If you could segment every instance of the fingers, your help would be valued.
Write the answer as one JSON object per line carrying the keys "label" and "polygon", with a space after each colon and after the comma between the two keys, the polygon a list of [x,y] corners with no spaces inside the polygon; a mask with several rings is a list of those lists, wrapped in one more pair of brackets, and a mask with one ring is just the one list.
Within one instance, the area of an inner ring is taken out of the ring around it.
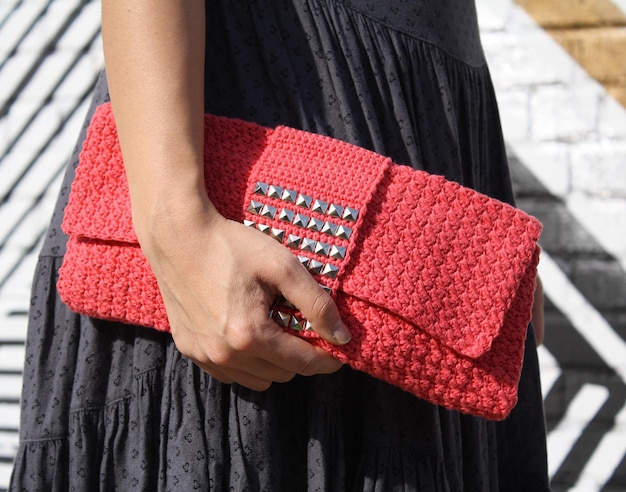
{"label": "fingers", "polygon": [[217,365],[210,362],[196,362],[196,365],[216,379],[223,383],[228,384],[236,383],[240,385],[255,391],[264,391],[268,389],[273,382],[286,382],[292,379],[296,373],[288,373],[285,371],[280,371],[280,376],[274,371],[270,371],[273,376],[269,376],[262,371],[254,372],[241,371],[233,368],[218,368]]}
{"label": "fingers", "polygon": [[229,384],[235,382],[250,389],[258,391],[266,390],[274,382],[288,382],[297,374],[307,375],[332,373],[338,370],[342,364],[325,351],[312,345],[306,341],[286,332],[271,320],[260,308],[244,320],[234,321],[227,337],[216,342],[185,329],[171,331],[177,348],[203,370],[220,381]]}
{"label": "fingers", "polygon": [[258,391],[266,390],[274,382],[286,382],[292,379],[296,373],[279,367],[271,363],[228,347],[212,347],[208,349],[190,339],[189,331],[174,337],[175,342],[179,351],[196,365],[216,379],[225,384],[237,383],[248,388]]}
{"label": "fingers", "polygon": [[340,369],[343,364],[322,348],[316,347],[302,339],[284,331],[279,328],[278,330],[264,331],[265,337],[258,346],[257,355],[265,360],[290,371],[307,376],[318,374],[330,374]]}
{"label": "fingers", "polygon": [[285,331],[266,315],[260,308],[256,313],[251,313],[245,324],[238,324],[229,337],[229,349],[225,352],[210,354],[211,360],[218,364],[220,368],[232,367],[265,379],[282,382],[290,379],[296,374],[306,375],[321,374],[328,374],[336,371],[341,367],[342,363],[336,359],[328,352],[311,344],[305,340]]}
{"label": "fingers", "polygon": [[305,342],[285,333],[286,337],[293,338],[308,345],[312,348],[315,354],[313,358],[302,358],[294,361],[294,367],[303,367],[300,371],[290,372],[268,363],[261,359],[251,360],[246,363],[245,370],[221,367],[209,361],[201,362],[195,362],[200,368],[222,383],[229,384],[235,383],[255,391],[265,391],[274,383],[284,383],[290,381],[298,374],[305,376],[317,374],[329,374],[335,372],[342,366],[340,362],[330,356],[322,350],[311,346]]}
{"label": "fingers", "polygon": [[[230,384],[234,382],[256,391],[263,391],[267,389],[275,382],[282,383],[290,381],[297,373],[306,376],[317,374],[329,374],[338,370],[343,365],[322,349],[313,346],[305,341],[278,329],[274,331],[277,335],[258,342],[257,347],[260,356],[247,356],[239,352],[233,352],[231,359],[226,362],[224,357],[217,356],[214,361],[205,356],[201,356],[194,360],[193,356],[189,355],[196,365],[223,383]],[[275,365],[271,360],[277,361]]]}

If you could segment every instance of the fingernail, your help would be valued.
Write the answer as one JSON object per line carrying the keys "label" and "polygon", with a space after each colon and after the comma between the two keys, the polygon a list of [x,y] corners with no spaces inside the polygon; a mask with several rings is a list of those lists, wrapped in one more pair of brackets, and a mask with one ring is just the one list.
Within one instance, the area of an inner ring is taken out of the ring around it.
{"label": "fingernail", "polygon": [[334,329],[333,336],[337,343],[341,345],[348,343],[351,339],[352,335],[344,323],[340,319],[335,325]]}

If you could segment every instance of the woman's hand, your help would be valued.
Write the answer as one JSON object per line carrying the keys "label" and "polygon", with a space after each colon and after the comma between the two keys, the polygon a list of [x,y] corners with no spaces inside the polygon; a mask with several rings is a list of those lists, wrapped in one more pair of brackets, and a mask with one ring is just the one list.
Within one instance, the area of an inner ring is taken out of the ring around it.
{"label": "woman's hand", "polygon": [[224,219],[207,199],[204,187],[204,102],[205,4],[203,0],[158,0],[148,1],[102,0],[103,40],[108,83],[128,180],[135,228],[141,244],[159,282],[175,342],[180,350],[206,371],[224,382],[237,382],[253,389],[265,389],[274,381],[286,381],[298,373],[307,375],[337,371],[341,364],[325,352],[282,330],[267,316],[274,297],[280,293],[297,307],[322,337],[334,343],[348,341],[349,335],[342,326],[334,302],[285,248],[257,231]]}
{"label": "woman's hand", "polygon": [[236,382],[254,390],[265,390],[274,382],[286,382],[297,374],[308,375],[335,372],[342,364],[324,351],[285,331],[269,318],[269,309],[277,295],[282,295],[298,308],[320,336],[332,343],[346,343],[350,337],[331,298],[287,249],[266,235],[224,218],[213,211],[201,211],[186,215],[168,224],[160,222],[157,233],[142,241],[142,245],[157,277],[167,311],[173,337],[179,350],[212,376],[226,383]]}

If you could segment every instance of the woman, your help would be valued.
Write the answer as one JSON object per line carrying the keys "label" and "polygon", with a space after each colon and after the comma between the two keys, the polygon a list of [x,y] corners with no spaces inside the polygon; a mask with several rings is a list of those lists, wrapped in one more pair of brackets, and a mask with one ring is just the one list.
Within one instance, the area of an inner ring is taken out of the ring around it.
{"label": "woman", "polygon": [[103,36],[106,70],[95,92],[93,107],[111,98],[130,186],[134,225],[144,252],[157,276],[172,329],[171,336],[146,328],[125,326],[74,314],[57,299],[55,281],[66,239],[59,227],[78,156],[75,152],[35,277],[24,383],[21,444],[12,480],[13,490],[414,490],[447,491],[547,490],[544,425],[533,332],[529,331],[518,405],[506,421],[496,423],[442,409],[341,364],[323,351],[281,331],[266,315],[278,292],[294,303],[322,337],[334,344],[349,343],[350,336],[332,300],[281,245],[259,233],[222,217],[204,194],[202,113],[238,117],[270,127],[282,124],[338,138],[392,157],[394,161],[439,174],[507,202],[513,199],[496,105],[480,42],[474,5],[463,0],[393,0],[386,2],[325,0],[297,1],[103,0]]}

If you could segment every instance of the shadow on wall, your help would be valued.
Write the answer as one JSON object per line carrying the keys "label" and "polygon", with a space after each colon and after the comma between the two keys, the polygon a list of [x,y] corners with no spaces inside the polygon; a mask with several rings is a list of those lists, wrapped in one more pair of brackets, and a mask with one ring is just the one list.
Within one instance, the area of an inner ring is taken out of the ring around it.
{"label": "shadow on wall", "polygon": [[[554,491],[568,490],[579,482],[587,465],[593,464],[604,451],[603,440],[617,432],[622,442],[626,444],[626,429],[616,428],[616,422],[622,419],[626,405],[626,380],[615,369],[613,361],[589,343],[588,336],[601,336],[601,334],[581,332],[580,324],[574,325],[570,319],[580,313],[560,310],[548,295],[546,306],[546,332],[544,348],[556,362],[549,384],[544,386],[550,467]],[[545,225],[540,245],[565,274],[571,283],[621,338],[621,342],[626,348],[626,274],[616,259],[606,252],[588,232],[572,216],[562,200],[550,194],[514,155],[510,155],[511,168],[518,206],[539,219]],[[626,490],[626,448],[609,449],[616,467],[602,490]],[[612,340],[596,342],[610,351]],[[551,369],[543,367],[547,374]]]}

